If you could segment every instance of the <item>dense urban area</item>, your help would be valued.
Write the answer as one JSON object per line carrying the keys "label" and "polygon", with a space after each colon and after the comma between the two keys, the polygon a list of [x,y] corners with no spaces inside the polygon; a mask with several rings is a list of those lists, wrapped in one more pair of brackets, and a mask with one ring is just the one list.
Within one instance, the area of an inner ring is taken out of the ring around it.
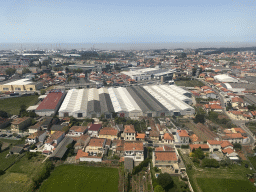
{"label": "dense urban area", "polygon": [[65,50],[57,49],[39,50],[0,50],[0,191],[14,192],[19,191],[55,191],[154,192],[223,192],[256,191],[256,150],[255,146],[256,122],[256,48],[229,48],[126,50]]}

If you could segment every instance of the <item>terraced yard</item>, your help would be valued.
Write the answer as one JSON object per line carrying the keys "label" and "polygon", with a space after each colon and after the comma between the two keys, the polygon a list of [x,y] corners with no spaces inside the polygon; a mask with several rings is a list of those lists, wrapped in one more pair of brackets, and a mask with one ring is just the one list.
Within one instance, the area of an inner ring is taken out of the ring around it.
{"label": "terraced yard", "polygon": [[32,159],[28,160],[25,156],[23,157],[10,168],[8,169],[4,175],[0,176],[0,191],[17,192],[27,192],[32,191],[32,178],[40,172],[43,167],[43,165],[42,160],[46,157],[42,155],[38,155],[37,157],[32,157]]}

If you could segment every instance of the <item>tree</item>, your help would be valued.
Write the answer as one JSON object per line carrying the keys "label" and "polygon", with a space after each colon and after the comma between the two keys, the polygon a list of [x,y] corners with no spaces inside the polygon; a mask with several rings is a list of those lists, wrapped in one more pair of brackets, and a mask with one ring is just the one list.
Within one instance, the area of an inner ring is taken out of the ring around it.
{"label": "tree", "polygon": [[204,153],[201,148],[196,149],[193,153],[193,156],[197,158],[202,160],[205,156]]}
{"label": "tree", "polygon": [[41,95],[43,95],[47,92],[46,91],[45,89],[41,89],[40,92]]}
{"label": "tree", "polygon": [[205,115],[201,114],[197,114],[195,117],[194,121],[195,123],[199,123],[199,122],[203,124],[204,124],[205,120]]}
{"label": "tree", "polygon": [[234,143],[233,146],[236,150],[237,149],[241,150],[242,147],[241,144],[237,143]]}
{"label": "tree", "polygon": [[181,53],[181,58],[186,58],[187,57],[186,53],[182,52],[184,53]]}
{"label": "tree", "polygon": [[174,183],[172,178],[170,174],[166,173],[160,173],[157,179],[157,181],[159,184],[160,185],[164,188],[163,189],[167,191],[173,187]]}
{"label": "tree", "polygon": [[11,68],[7,68],[5,71],[5,72],[8,76],[12,76],[14,73],[15,75],[16,69]]}
{"label": "tree", "polygon": [[0,142],[0,151],[1,153],[2,143],[2,142]]}
{"label": "tree", "polygon": [[8,118],[8,116],[7,112],[3,111],[0,110],[0,117],[4,118]]}
{"label": "tree", "polygon": [[31,73],[31,71],[27,68],[23,68],[22,73],[22,74]]}
{"label": "tree", "polygon": [[154,189],[154,192],[164,192],[164,190],[162,186],[161,185],[157,185]]}

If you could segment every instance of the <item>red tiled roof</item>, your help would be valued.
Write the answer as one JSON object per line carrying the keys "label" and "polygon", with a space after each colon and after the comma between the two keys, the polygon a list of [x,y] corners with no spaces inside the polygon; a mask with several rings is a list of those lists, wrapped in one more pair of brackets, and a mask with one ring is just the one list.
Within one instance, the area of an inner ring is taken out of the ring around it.
{"label": "red tiled roof", "polygon": [[86,131],[87,127],[85,126],[74,126],[69,129],[76,132],[80,132],[84,133]]}
{"label": "red tiled roof", "polygon": [[159,152],[155,152],[155,160],[158,161],[175,161],[179,160],[177,158],[176,152],[174,151],[157,151]]}
{"label": "red tiled roof", "polygon": [[125,133],[135,133],[135,129],[133,125],[125,125],[124,132]]}
{"label": "red tiled roof", "polygon": [[137,139],[145,139],[145,134],[143,133],[137,133],[136,138]]}
{"label": "red tiled roof", "polygon": [[88,157],[89,154],[87,152],[83,152],[81,149],[79,150],[78,151],[75,159],[77,160],[81,158],[79,157]]}
{"label": "red tiled roof", "polygon": [[105,147],[103,146],[106,139],[102,138],[91,138],[91,139],[88,146]]}
{"label": "red tiled roof", "polygon": [[174,140],[174,138],[172,134],[166,133],[164,135],[164,140]]}
{"label": "red tiled roof", "polygon": [[211,140],[207,140],[207,142],[211,145],[220,145],[222,142],[223,141]]}
{"label": "red tiled roof", "polygon": [[101,129],[102,125],[100,124],[92,124],[89,129],[89,131],[99,131]]}
{"label": "red tiled roof", "polygon": [[155,151],[174,151],[174,148],[164,145],[165,146],[155,148]]}
{"label": "red tiled roof", "polygon": [[227,153],[230,154],[234,152],[234,150],[230,148],[229,148],[222,150],[223,153]]}
{"label": "red tiled roof", "polygon": [[115,129],[110,127],[106,127],[102,129],[101,129],[99,133],[99,135],[108,135],[117,136],[118,132],[119,131]]}
{"label": "red tiled roof", "polygon": [[191,150],[200,148],[201,146],[201,149],[209,149],[209,146],[206,144],[191,144],[189,145]]}
{"label": "red tiled roof", "polygon": [[47,96],[41,103],[37,108],[36,110],[51,109],[55,109],[59,103],[60,99],[62,98],[63,94],[62,92],[52,92],[47,95]]}
{"label": "red tiled roof", "polygon": [[180,137],[189,137],[189,136],[186,130],[179,130],[177,131]]}
{"label": "red tiled roof", "polygon": [[124,145],[124,150],[127,151],[143,151],[144,147],[143,148],[143,143],[138,141],[134,142],[125,142]]}

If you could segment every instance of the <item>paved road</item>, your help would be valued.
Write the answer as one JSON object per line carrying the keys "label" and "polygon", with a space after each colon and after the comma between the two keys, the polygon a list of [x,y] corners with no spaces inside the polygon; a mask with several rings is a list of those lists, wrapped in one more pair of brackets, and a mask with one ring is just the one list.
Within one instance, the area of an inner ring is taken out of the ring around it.
{"label": "paved road", "polygon": [[[234,124],[238,127],[241,127],[247,134],[249,138],[249,142],[244,144],[245,145],[251,145],[255,143],[255,138],[253,134],[245,125],[245,123],[246,121],[239,120],[235,120],[231,118],[230,118],[233,124]],[[219,90],[214,87],[211,88],[218,94],[220,102],[221,102],[221,105],[223,109],[223,113],[227,115],[229,117],[227,113],[225,104],[223,95],[221,94]],[[210,86],[210,84],[209,83],[204,81],[200,79],[197,79],[202,82],[208,86]]]}

